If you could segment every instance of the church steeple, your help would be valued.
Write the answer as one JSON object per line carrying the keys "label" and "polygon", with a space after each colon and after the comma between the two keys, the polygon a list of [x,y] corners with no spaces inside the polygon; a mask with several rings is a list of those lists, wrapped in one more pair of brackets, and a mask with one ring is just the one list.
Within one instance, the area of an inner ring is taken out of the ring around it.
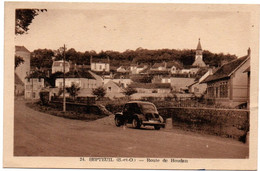
{"label": "church steeple", "polygon": [[199,38],[197,47],[196,52],[195,60],[198,60],[196,59],[201,58],[201,61],[203,57],[202,56],[202,50],[200,40],[200,38]]}
{"label": "church steeple", "polygon": [[196,51],[197,50],[202,50],[200,41],[200,37],[199,39],[197,47]]}
{"label": "church steeple", "polygon": [[200,41],[200,38],[199,38],[197,47],[196,51],[195,60],[193,64],[191,65],[195,66],[202,67],[206,66],[204,62],[203,61],[203,54],[201,53],[203,53]]}

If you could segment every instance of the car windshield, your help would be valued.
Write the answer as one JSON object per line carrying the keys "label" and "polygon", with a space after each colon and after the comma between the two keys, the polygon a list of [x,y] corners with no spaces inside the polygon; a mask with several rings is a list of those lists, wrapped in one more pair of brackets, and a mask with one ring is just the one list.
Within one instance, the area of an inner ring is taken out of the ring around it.
{"label": "car windshield", "polygon": [[153,112],[157,112],[155,107],[153,106],[155,105],[149,104],[141,104],[141,107],[144,113]]}

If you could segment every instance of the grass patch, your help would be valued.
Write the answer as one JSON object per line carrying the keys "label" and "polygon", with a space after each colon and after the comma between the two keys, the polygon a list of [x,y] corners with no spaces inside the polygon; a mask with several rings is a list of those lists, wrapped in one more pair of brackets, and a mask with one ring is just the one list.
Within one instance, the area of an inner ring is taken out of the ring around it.
{"label": "grass patch", "polygon": [[43,113],[48,114],[55,116],[71,119],[87,121],[93,121],[105,117],[109,115],[93,113],[88,113],[81,111],[71,111],[69,110],[64,113],[60,107],[56,105],[52,104],[46,105],[42,105],[41,102],[29,102],[31,103],[26,103],[26,107],[27,106],[32,109]]}

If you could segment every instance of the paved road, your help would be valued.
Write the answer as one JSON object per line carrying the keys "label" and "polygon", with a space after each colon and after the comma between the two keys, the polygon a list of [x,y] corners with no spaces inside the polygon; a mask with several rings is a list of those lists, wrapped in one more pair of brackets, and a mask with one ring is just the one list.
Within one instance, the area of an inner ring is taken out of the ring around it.
{"label": "paved road", "polygon": [[130,126],[125,129],[116,127],[113,122],[113,115],[96,121],[88,122],[67,119],[58,117],[35,111],[25,106],[25,102],[21,100],[15,100],[14,135],[14,156],[76,156],[97,157],[101,156],[106,157],[159,157],[192,158],[246,158],[249,152],[248,145],[229,139],[212,136],[201,135],[193,133],[185,134],[188,132],[177,130],[168,130],[162,129],[158,131],[152,129],[132,129]]}

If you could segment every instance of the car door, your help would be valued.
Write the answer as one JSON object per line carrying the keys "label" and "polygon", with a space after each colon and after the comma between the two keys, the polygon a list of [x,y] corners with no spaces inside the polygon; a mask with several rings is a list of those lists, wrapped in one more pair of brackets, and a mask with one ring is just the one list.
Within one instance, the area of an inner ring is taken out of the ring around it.
{"label": "car door", "polygon": [[124,118],[130,122],[132,119],[132,117],[134,113],[133,103],[129,103],[125,105],[123,112]]}

